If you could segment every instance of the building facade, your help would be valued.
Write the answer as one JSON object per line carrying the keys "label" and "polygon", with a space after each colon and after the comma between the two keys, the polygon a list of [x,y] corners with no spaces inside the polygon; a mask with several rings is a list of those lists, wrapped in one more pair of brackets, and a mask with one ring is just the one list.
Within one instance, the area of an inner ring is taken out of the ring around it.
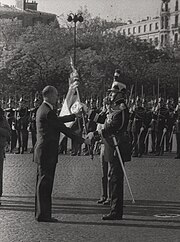
{"label": "building facade", "polygon": [[147,17],[147,19],[142,20],[135,23],[130,22],[129,20],[127,24],[118,27],[117,26],[116,31],[120,31],[123,35],[131,36],[132,35],[150,43],[158,47],[161,47],[176,45],[180,42],[180,15],[179,0],[161,0],[161,4],[160,15],[156,17],[153,18]]}
{"label": "building facade", "polygon": [[16,0],[16,5],[14,6],[4,5],[0,5],[0,18],[1,22],[5,20],[5,19],[9,19],[13,21],[15,19],[20,21],[23,27],[33,26],[34,25],[39,22],[46,24],[48,24],[52,22],[57,21],[56,16],[55,14],[48,13],[42,12],[37,10],[37,5],[38,5],[35,1],[23,0]]}

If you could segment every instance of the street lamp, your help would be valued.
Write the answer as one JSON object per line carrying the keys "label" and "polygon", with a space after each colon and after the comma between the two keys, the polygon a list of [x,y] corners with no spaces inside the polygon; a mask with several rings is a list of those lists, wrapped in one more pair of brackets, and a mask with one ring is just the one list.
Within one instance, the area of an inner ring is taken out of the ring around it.
{"label": "street lamp", "polygon": [[67,21],[70,22],[74,22],[74,67],[76,67],[76,30],[77,22],[80,21],[78,22],[83,22],[83,19],[82,14],[78,13],[80,14],[76,14],[70,13],[68,16]]}

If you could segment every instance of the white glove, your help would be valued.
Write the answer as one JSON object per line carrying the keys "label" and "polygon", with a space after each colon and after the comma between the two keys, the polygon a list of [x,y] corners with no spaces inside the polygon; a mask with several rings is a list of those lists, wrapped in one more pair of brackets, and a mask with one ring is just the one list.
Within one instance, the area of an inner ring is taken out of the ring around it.
{"label": "white glove", "polygon": [[91,139],[87,138],[85,138],[84,143],[87,145],[91,145]]}
{"label": "white glove", "polygon": [[94,133],[93,132],[89,132],[86,136],[85,139],[90,139],[91,141],[94,137]]}

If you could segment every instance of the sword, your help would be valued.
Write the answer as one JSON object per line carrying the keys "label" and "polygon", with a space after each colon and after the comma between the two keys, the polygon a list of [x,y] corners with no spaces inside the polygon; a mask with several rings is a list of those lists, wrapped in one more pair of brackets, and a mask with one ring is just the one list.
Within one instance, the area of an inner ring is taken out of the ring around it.
{"label": "sword", "polygon": [[163,132],[160,143],[160,149],[164,140],[164,137],[167,131],[165,127],[163,130]]}
{"label": "sword", "polygon": [[169,141],[169,145],[170,145],[172,140],[175,127],[174,125],[172,129],[172,130]]}
{"label": "sword", "polygon": [[117,152],[121,167],[122,167],[123,172],[126,179],[127,184],[129,189],[130,194],[132,198],[132,203],[134,204],[135,202],[131,188],[129,182],[126,172],[125,168],[124,167],[124,166],[120,152],[117,142],[116,138],[113,134],[112,136],[113,142],[116,150]]}
{"label": "sword", "polygon": [[[140,132],[138,136],[137,142],[138,148],[138,153],[140,149],[140,142],[139,144],[140,138],[141,137],[143,130],[144,132],[144,128],[142,127],[141,126]],[[142,130],[142,128],[143,128],[143,129]]]}
{"label": "sword", "polygon": [[145,137],[144,144],[145,145],[148,137],[151,130],[150,128],[149,128]]}

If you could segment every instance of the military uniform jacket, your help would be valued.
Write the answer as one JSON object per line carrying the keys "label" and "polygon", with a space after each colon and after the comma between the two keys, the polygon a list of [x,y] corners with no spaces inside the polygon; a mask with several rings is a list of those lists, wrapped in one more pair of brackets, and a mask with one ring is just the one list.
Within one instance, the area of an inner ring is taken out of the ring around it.
{"label": "military uniform jacket", "polygon": [[32,108],[30,111],[30,116],[29,125],[30,131],[36,131],[36,115],[38,108],[37,106],[36,108]]}
{"label": "military uniform jacket", "polygon": [[26,108],[21,108],[16,110],[15,113],[16,111],[16,117],[15,128],[18,130],[26,130],[28,126],[29,120],[29,113],[28,108],[24,107]]}
{"label": "military uniform jacket", "polygon": [[133,122],[132,123],[132,132],[135,133],[137,132],[138,134],[140,130],[140,128],[145,126],[144,122],[145,120],[145,109],[142,107],[136,107],[131,118],[132,118]]}
{"label": "military uniform jacket", "polygon": [[[130,144],[129,137],[127,133],[127,127],[129,120],[129,111],[126,105],[127,104],[121,103],[118,110],[115,110],[108,114],[104,124],[104,127],[101,132],[102,135],[105,148],[104,154],[106,158],[109,162],[113,162],[113,157],[117,155],[113,141],[112,136],[113,135],[115,136],[118,143],[118,145],[123,161],[128,161],[130,160],[131,152],[128,151],[128,148],[130,148]],[[128,157],[127,155],[128,152]]]}
{"label": "military uniform jacket", "polygon": [[38,109],[36,115],[36,120],[37,140],[35,145],[34,154],[34,162],[35,162],[42,165],[48,165],[52,164],[57,163],[58,159],[58,148],[60,132],[64,133],[64,134],[70,138],[75,140],[80,143],[83,143],[84,139],[83,139],[72,132],[70,128],[66,127],[64,123],[66,122],[70,122],[75,120],[75,116],[74,114],[61,117],[57,117],[55,111],[50,108],[49,105],[43,102],[39,108]]}
{"label": "military uniform jacket", "polygon": [[157,116],[156,121],[156,126],[155,128],[156,132],[165,128],[168,128],[169,116],[169,110],[165,107],[161,107],[157,109],[156,116]]}
{"label": "military uniform jacket", "polygon": [[15,109],[11,108],[7,108],[6,110],[5,108],[6,116],[6,117],[11,129],[13,128],[13,123],[15,123]]}
{"label": "military uniform jacket", "polygon": [[175,121],[175,131],[176,133],[180,133],[180,109],[178,106],[175,111],[174,117]]}

